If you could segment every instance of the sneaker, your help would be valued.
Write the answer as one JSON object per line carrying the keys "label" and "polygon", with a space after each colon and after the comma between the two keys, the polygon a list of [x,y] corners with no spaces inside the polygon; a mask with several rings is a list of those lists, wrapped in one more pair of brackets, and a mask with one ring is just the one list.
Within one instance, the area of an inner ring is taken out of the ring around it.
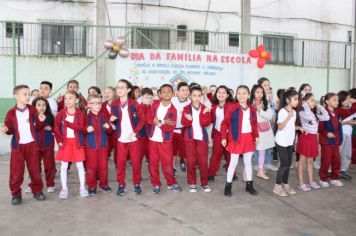
{"label": "sneaker", "polygon": [[214,182],[215,181],[215,177],[213,176],[208,176],[208,181]]}
{"label": "sneaker", "polygon": [[351,177],[346,171],[341,171],[340,174],[340,178],[347,180],[348,180],[352,179],[352,175]]}
{"label": "sneaker", "polygon": [[154,194],[158,194],[162,191],[161,190],[159,186],[154,186],[152,190],[152,191]]}
{"label": "sneaker", "polygon": [[96,189],[93,189],[89,188],[88,192],[90,196],[92,196],[96,195]]}
{"label": "sneaker", "polygon": [[186,172],[186,166],[183,162],[181,165],[180,163],[180,168],[182,172]]}
{"label": "sneaker", "polygon": [[67,199],[68,197],[68,190],[66,189],[62,189],[59,194],[59,198],[62,199]]}
{"label": "sneaker", "polygon": [[89,195],[88,190],[84,188],[82,189],[80,189],[80,197],[85,198],[83,197],[88,197]]}
{"label": "sneaker", "polygon": [[277,171],[278,171],[278,167],[277,167],[272,164],[265,164],[264,167],[266,170]]}
{"label": "sneaker", "polygon": [[54,186],[52,187],[48,187],[47,189],[47,193],[51,193],[55,192],[55,187]]}
{"label": "sneaker", "polygon": [[312,184],[308,184],[309,187],[313,189],[319,189],[322,187],[320,185],[315,182],[310,183]]}
{"label": "sneaker", "polygon": [[46,197],[41,191],[41,193],[35,194],[33,197],[38,201],[43,201],[47,198]]}
{"label": "sneaker", "polygon": [[298,192],[291,187],[290,186],[289,184],[283,184],[283,188],[285,192],[291,195],[293,195],[297,193]]}
{"label": "sneaker", "polygon": [[112,189],[108,186],[106,187],[102,187],[101,190],[106,193],[111,193],[112,191]]}
{"label": "sneaker", "polygon": [[325,188],[330,187],[330,184],[326,181],[324,181],[320,180],[319,183],[321,187]]}
{"label": "sneaker", "polygon": [[181,187],[177,184],[174,184],[166,187],[170,190],[172,190],[176,192],[181,192],[182,191]]}
{"label": "sneaker", "polygon": [[22,196],[15,196],[17,197],[13,197],[11,201],[11,204],[14,205],[18,205],[22,203]]}
{"label": "sneaker", "polygon": [[174,177],[176,177],[178,173],[176,168],[174,168]]}
{"label": "sneaker", "polygon": [[125,190],[126,192],[125,187],[126,186],[119,185],[117,192],[117,196],[124,196],[125,194]]}
{"label": "sneaker", "polygon": [[275,184],[274,188],[273,189],[273,193],[277,194],[279,196],[284,197],[288,196],[288,195],[284,190],[281,185]]}
{"label": "sneaker", "polygon": [[206,186],[202,186],[203,190],[203,191],[209,193],[207,192],[211,192],[211,188],[207,185]]}
{"label": "sneaker", "polygon": [[25,193],[30,194],[32,193],[32,190],[30,186],[27,186],[24,190]]}
{"label": "sneaker", "polygon": [[141,189],[140,185],[136,184],[138,185],[134,185],[134,194],[137,195],[141,194],[142,193],[142,189]]}
{"label": "sneaker", "polygon": [[196,185],[190,185],[189,188],[189,192],[193,193],[197,192],[197,190]]}
{"label": "sneaker", "polygon": [[318,162],[314,161],[313,165],[314,169],[320,170],[318,169],[320,169],[320,164]]}
{"label": "sneaker", "polygon": [[298,189],[305,192],[312,190],[311,189],[308,185],[304,184],[300,185],[298,185]]}
{"label": "sneaker", "polygon": [[330,183],[331,184],[338,187],[342,187],[344,184],[339,180],[331,180]]}

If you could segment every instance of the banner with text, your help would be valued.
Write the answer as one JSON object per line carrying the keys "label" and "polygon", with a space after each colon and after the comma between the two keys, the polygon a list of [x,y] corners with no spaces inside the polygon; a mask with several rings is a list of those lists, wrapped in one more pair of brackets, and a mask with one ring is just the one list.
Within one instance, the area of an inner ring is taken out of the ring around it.
{"label": "banner with text", "polygon": [[190,83],[195,82],[203,86],[213,85],[225,85],[235,90],[237,86],[244,84],[250,87],[257,82],[257,68],[255,60],[251,58],[248,54],[233,54],[190,51],[155,50],[145,49],[136,49],[131,51],[130,56],[126,59],[118,57],[116,64],[116,80],[126,78],[135,85],[147,87],[158,87],[164,83],[168,83],[175,87],[180,82],[184,81]]}

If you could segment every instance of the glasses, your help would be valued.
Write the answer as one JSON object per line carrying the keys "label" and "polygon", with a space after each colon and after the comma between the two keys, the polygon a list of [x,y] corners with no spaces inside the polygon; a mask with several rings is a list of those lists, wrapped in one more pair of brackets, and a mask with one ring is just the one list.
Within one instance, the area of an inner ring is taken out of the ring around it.
{"label": "glasses", "polygon": [[103,103],[99,102],[91,102],[88,104],[93,105],[101,105]]}
{"label": "glasses", "polygon": [[124,90],[122,89],[127,89],[127,87],[123,86],[117,86],[117,89]]}

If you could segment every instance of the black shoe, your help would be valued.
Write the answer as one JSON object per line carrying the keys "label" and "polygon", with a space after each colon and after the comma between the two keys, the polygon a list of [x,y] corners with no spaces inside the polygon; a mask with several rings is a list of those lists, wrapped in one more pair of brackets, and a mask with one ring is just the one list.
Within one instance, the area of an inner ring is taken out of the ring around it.
{"label": "black shoe", "polygon": [[112,191],[112,189],[108,186],[106,187],[102,187],[101,190],[106,193],[111,193]]}
{"label": "black shoe", "polygon": [[117,194],[119,196],[124,196],[125,194],[125,190],[126,192],[125,188],[126,187],[121,185],[118,187]]}
{"label": "black shoe", "polygon": [[226,184],[224,192],[224,196],[229,197],[231,197],[232,193],[231,194],[232,183],[226,182]]}
{"label": "black shoe", "polygon": [[15,196],[17,197],[13,197],[11,202],[13,206],[14,205],[18,205],[22,203],[22,196]]}
{"label": "black shoe", "polygon": [[92,196],[96,195],[96,189],[89,188],[88,191],[89,195]]}
{"label": "black shoe", "polygon": [[215,177],[213,176],[208,176],[208,181],[214,182],[215,181]]}
{"label": "black shoe", "polygon": [[37,193],[39,194],[35,194],[34,197],[36,200],[41,201],[45,200],[46,198],[46,196],[42,193]]}
{"label": "black shoe", "polygon": [[247,181],[246,184],[246,192],[248,192],[252,195],[257,195],[257,193],[253,186],[253,181]]}
{"label": "black shoe", "polygon": [[140,185],[136,184],[138,185],[134,185],[134,194],[137,195],[141,194],[142,193],[142,189],[141,189]]}
{"label": "black shoe", "polygon": [[238,176],[236,175],[233,176],[233,181],[238,181]]}
{"label": "black shoe", "polygon": [[347,180],[351,180],[352,179],[352,175],[351,177],[346,171],[341,171],[340,174],[340,178]]}
{"label": "black shoe", "polygon": [[180,165],[181,172],[186,172],[186,165],[183,163],[181,164]]}

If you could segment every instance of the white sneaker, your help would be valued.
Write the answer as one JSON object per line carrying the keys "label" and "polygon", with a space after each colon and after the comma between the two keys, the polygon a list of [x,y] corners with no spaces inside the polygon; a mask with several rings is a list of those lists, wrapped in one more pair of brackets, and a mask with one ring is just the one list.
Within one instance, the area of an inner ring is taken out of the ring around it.
{"label": "white sneaker", "polygon": [[202,187],[204,192],[208,192],[206,193],[211,192],[211,188],[207,185]]}
{"label": "white sneaker", "polygon": [[335,186],[340,187],[344,186],[344,184],[339,180],[331,180],[330,183],[331,184]]}
{"label": "white sneaker", "polygon": [[197,192],[197,190],[196,185],[190,185],[189,190],[189,192],[193,193]]}
{"label": "white sneaker", "polygon": [[328,182],[320,180],[319,183],[321,187],[326,188],[330,187],[330,184]]}
{"label": "white sneaker", "polygon": [[68,197],[68,190],[66,189],[62,189],[59,194],[59,198],[62,199],[67,199]]}
{"label": "white sneaker", "polygon": [[32,190],[30,186],[27,186],[24,190],[25,193],[30,194],[32,193]]}
{"label": "white sneaker", "polygon": [[278,171],[278,167],[277,167],[272,164],[265,164],[264,167],[266,170],[277,171]]}
{"label": "white sneaker", "polygon": [[318,162],[314,162],[313,165],[314,169],[315,169],[319,170],[320,168],[320,164]]}
{"label": "white sneaker", "polygon": [[48,193],[52,193],[55,192],[55,187],[48,187],[47,190]]}
{"label": "white sneaker", "polygon": [[80,197],[84,198],[82,197],[88,197],[89,195],[88,190],[84,188],[85,189],[80,189]]}

